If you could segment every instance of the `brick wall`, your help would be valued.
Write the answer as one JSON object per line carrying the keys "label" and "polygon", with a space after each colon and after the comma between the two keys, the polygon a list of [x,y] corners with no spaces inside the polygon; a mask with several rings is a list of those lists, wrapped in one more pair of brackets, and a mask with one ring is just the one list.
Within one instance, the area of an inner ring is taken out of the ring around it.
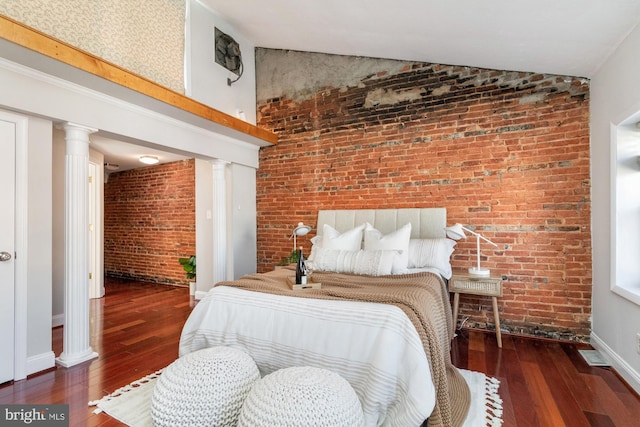
{"label": "brick wall", "polygon": [[104,193],[105,275],[162,283],[177,284],[189,284],[178,258],[195,254],[195,163],[192,159],[109,174]]}
{"label": "brick wall", "polygon": [[[293,248],[286,236],[298,221],[315,225],[319,209],[447,207],[449,225],[459,222],[474,228],[500,246],[482,245],[483,265],[506,278],[500,311],[503,329],[513,332],[556,338],[586,340],[590,332],[591,282],[589,116],[589,82],[581,78],[409,62],[397,71],[376,71],[356,84],[334,87],[328,84],[303,96],[285,84],[278,89],[280,94],[258,102],[258,125],[275,131],[279,137],[278,145],[261,149],[257,185],[259,271],[267,271]],[[461,318],[470,317],[465,325],[493,329],[490,299],[461,296]],[[465,269],[475,262],[475,238],[458,242],[452,261],[454,268]],[[326,55],[326,70],[316,65],[306,78],[311,82],[331,67],[332,56]],[[313,233],[298,240],[308,254]],[[260,61],[268,60],[269,51],[260,54]],[[263,82],[271,76],[261,76]]]}

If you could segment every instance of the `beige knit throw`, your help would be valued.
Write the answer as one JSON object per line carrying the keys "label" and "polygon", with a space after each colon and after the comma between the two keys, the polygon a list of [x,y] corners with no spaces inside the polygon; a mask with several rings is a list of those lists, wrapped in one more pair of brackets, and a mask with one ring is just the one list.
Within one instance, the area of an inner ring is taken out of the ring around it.
{"label": "beige knit throw", "polygon": [[452,317],[448,294],[442,281],[434,274],[422,273],[374,277],[344,274],[313,272],[313,280],[322,283],[322,289],[290,290],[286,279],[294,273],[288,269],[280,269],[269,273],[248,275],[234,281],[220,282],[215,286],[230,286],[255,291],[283,295],[321,299],[337,299],[392,304],[403,310],[414,325],[421,339],[431,367],[432,378],[436,391],[436,404],[433,412],[429,418],[429,427],[457,427],[462,425],[466,417],[470,403],[470,391],[464,379],[452,364],[450,356],[450,345],[453,332]]}

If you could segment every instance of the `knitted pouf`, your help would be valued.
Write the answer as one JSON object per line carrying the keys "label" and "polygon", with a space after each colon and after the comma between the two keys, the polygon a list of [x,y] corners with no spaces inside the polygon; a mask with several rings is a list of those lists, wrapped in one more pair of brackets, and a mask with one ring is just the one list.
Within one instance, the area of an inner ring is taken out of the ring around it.
{"label": "knitted pouf", "polygon": [[166,367],[156,382],[152,395],[151,414],[154,425],[162,427],[193,426],[235,426],[243,403],[254,382],[261,378],[258,369],[253,359],[242,351],[227,347],[212,347],[187,354]]}
{"label": "knitted pouf", "polygon": [[309,367],[290,367],[273,372],[255,383],[245,401],[238,419],[237,427],[273,427],[277,426],[300,427],[323,426],[358,427],[364,425],[364,416],[359,399],[350,384],[342,377],[325,369]]}

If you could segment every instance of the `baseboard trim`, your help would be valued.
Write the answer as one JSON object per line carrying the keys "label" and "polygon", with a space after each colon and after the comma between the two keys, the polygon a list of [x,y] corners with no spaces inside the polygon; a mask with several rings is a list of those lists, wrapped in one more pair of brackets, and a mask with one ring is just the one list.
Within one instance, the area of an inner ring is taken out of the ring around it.
{"label": "baseboard trim", "polygon": [[53,351],[49,351],[38,355],[27,357],[27,375],[29,375],[42,371],[49,369],[55,366],[55,355]]}
{"label": "baseboard trim", "polygon": [[640,373],[636,371],[623,359],[615,352],[600,338],[593,332],[591,332],[591,345],[605,355],[611,363],[611,365],[620,376],[634,389],[636,393],[640,394]]}
{"label": "baseboard trim", "polygon": [[52,317],[52,328],[53,328],[65,325],[64,324],[64,313],[60,314],[54,315]]}
{"label": "baseboard trim", "polygon": [[205,297],[208,292],[202,291],[196,291],[194,297],[196,300],[200,300]]}

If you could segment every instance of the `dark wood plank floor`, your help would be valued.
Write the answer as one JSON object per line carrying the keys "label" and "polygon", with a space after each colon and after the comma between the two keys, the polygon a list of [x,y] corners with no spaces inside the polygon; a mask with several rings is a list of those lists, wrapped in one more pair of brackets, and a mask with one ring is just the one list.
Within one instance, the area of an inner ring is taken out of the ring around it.
{"label": "dark wood plank floor", "polygon": [[[176,358],[180,331],[195,302],[188,294],[188,289],[144,283],[109,280],[106,285],[106,297],[92,301],[91,345],[100,358],[68,369],[60,368],[33,376],[26,380],[0,386],[0,404],[23,403],[65,403],[70,405],[71,426],[119,426],[118,422],[104,414],[93,414],[86,402],[98,399],[120,387],[166,366]],[[504,426],[612,426],[627,427],[640,426],[640,399],[610,369],[589,367],[576,350],[589,346],[503,335],[503,348],[498,350],[494,334],[462,329],[454,340],[452,354],[455,366],[484,372],[501,380],[500,394],[503,399]],[[55,328],[53,335],[53,348],[57,355],[62,351],[62,328]]]}

